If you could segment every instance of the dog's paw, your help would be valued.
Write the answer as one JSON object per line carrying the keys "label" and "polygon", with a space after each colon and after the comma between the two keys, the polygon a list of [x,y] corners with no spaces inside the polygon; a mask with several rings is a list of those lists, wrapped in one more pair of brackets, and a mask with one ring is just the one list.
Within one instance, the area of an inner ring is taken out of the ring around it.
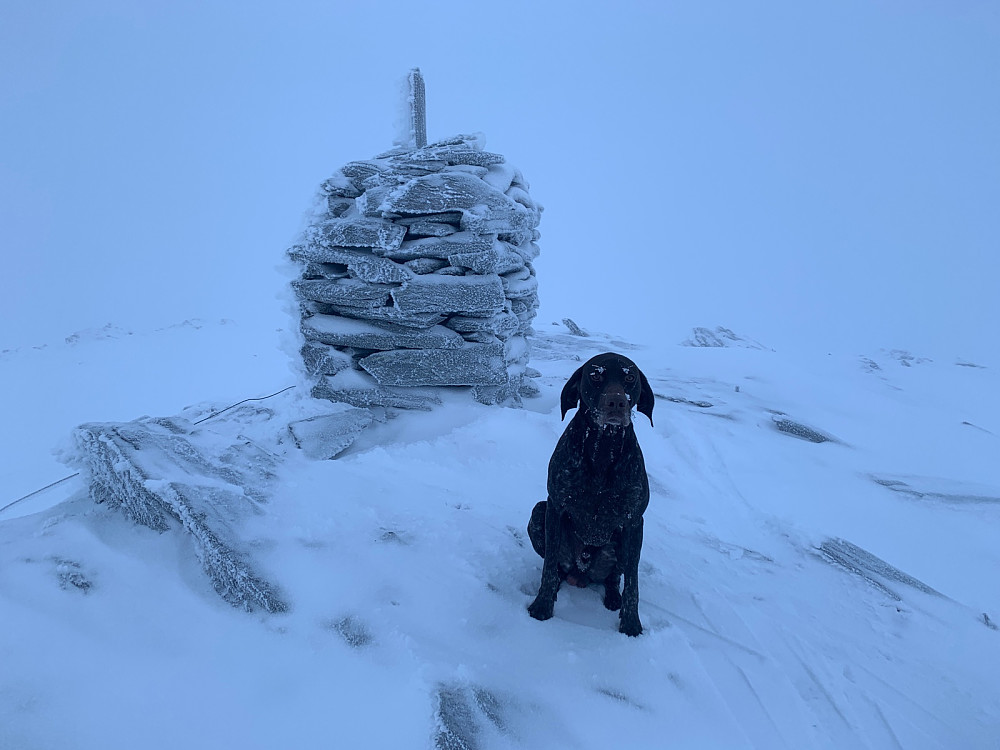
{"label": "dog's paw", "polygon": [[535,619],[542,621],[549,619],[553,616],[554,608],[554,602],[550,601],[542,601],[537,598],[528,608],[529,614]]}
{"label": "dog's paw", "polygon": [[634,637],[642,634],[643,630],[641,623],[637,615],[627,617],[623,616],[620,619],[619,632],[631,637]]}
{"label": "dog's paw", "polygon": [[604,605],[608,610],[617,611],[621,609],[622,603],[622,598],[620,592],[615,589],[606,589],[603,601]]}

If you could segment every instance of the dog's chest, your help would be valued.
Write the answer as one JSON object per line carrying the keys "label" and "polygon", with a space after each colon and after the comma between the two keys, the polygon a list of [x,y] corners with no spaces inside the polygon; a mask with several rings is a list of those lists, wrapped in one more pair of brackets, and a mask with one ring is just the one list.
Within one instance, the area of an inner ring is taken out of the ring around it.
{"label": "dog's chest", "polygon": [[607,543],[613,533],[637,513],[641,515],[648,490],[641,453],[633,434],[623,435],[615,439],[593,440],[594,435],[583,431],[568,430],[552,458],[549,475],[549,497],[560,504],[572,522],[574,530],[585,544],[599,546]]}

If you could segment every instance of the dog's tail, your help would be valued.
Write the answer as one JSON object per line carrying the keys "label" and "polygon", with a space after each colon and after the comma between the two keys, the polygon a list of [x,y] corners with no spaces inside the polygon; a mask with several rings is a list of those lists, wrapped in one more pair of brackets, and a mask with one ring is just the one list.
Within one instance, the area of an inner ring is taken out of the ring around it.
{"label": "dog's tail", "polygon": [[545,520],[547,501],[540,501],[534,507],[527,527],[527,531],[533,548],[541,557],[545,558]]}

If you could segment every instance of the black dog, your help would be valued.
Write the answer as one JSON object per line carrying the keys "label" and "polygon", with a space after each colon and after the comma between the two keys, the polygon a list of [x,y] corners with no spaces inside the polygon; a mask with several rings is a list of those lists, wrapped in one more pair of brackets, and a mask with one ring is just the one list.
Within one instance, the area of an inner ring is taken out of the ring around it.
{"label": "black dog", "polygon": [[[552,617],[558,589],[562,581],[581,587],[594,583],[604,583],[604,604],[610,611],[620,610],[620,632],[637,637],[643,630],[638,614],[638,569],[643,533],[643,514],[649,502],[649,486],[643,458],[631,421],[631,409],[635,406],[652,421],[654,397],[646,377],[632,361],[620,354],[606,353],[593,357],[573,374],[561,392],[561,408],[563,419],[569,409],[580,407],[561,436],[548,467],[548,500],[537,503],[527,528],[533,547],[544,559],[539,591],[528,612],[541,621]],[[624,590],[619,593],[619,583],[624,572]]]}

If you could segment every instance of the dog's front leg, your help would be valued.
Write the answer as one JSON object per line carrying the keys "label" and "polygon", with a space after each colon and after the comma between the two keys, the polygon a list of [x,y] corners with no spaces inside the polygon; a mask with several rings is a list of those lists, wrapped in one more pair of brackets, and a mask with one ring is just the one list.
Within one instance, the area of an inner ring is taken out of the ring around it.
{"label": "dog's front leg", "polygon": [[553,616],[554,605],[560,583],[558,569],[558,562],[560,558],[560,548],[562,536],[562,512],[560,507],[549,498],[546,508],[545,521],[545,552],[539,590],[535,599],[528,608],[529,614],[534,618],[540,620],[547,620]]}
{"label": "dog's front leg", "polygon": [[622,607],[619,614],[620,618],[620,632],[630,636],[637,636],[641,634],[643,629],[638,614],[638,570],[643,534],[643,518],[639,516],[625,525],[622,534],[622,563],[624,575],[624,582],[622,594]]}

